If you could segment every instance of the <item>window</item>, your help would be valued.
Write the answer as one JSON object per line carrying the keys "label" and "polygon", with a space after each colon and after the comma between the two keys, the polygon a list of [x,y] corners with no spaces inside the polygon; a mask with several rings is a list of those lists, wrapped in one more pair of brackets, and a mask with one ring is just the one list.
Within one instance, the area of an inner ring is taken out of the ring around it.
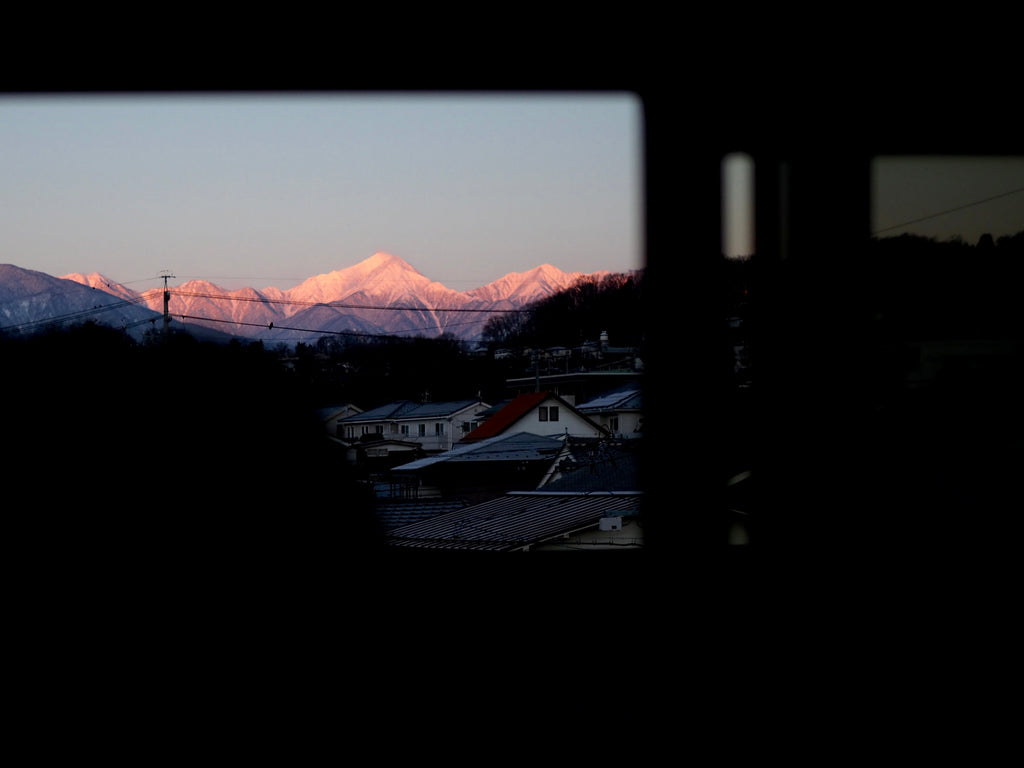
{"label": "window", "polygon": [[754,162],[752,157],[744,153],[732,153],[723,157],[721,166],[722,182],[722,253],[730,258],[745,258],[754,253],[754,229],[755,225],[754,194]]}
{"label": "window", "polygon": [[543,406],[539,408],[539,419],[541,422],[554,421],[559,421],[559,408],[556,406]]}
{"label": "window", "polygon": [[400,425],[400,431],[401,435],[406,436],[410,435],[409,434],[409,425],[405,424],[401,424],[403,425]]}
{"label": "window", "polygon": [[444,436],[444,422],[435,422],[435,436]]}
{"label": "window", "polygon": [[426,433],[425,424],[419,424],[418,427],[418,436],[423,437],[424,437]]}

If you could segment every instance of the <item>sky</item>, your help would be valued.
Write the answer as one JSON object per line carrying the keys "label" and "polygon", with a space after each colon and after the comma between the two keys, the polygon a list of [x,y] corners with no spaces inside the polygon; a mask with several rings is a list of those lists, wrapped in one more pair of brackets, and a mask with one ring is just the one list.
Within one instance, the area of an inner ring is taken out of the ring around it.
{"label": "sky", "polygon": [[57,275],[96,272],[141,291],[156,285],[160,274],[172,273],[171,285],[202,278],[226,288],[290,288],[307,278],[354,265],[381,250],[403,258],[424,275],[457,290],[466,290],[547,263],[568,272],[627,271],[644,266],[642,101],[627,92],[563,94],[93,94],[0,96],[0,262]]}
{"label": "sky", "polygon": [[[944,241],[957,238],[974,245],[983,234],[991,234],[994,239],[1024,231],[1024,156],[900,155],[881,155],[871,160],[871,234],[882,238],[908,233]],[[732,154],[723,158],[722,233],[723,253],[732,257],[747,256],[757,251],[752,231],[756,215],[753,199],[753,180],[756,169],[748,155]]]}
{"label": "sky", "polygon": [[994,239],[1024,231],[1024,156],[950,156],[884,156],[875,158],[872,165],[873,187],[872,233],[881,238],[907,233],[945,240],[957,238],[974,245],[983,234],[991,234]]}

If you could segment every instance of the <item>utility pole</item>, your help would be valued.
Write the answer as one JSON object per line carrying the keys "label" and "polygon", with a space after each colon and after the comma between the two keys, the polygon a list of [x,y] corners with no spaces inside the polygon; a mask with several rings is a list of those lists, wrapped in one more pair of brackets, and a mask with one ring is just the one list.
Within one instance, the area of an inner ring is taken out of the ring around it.
{"label": "utility pole", "polygon": [[163,336],[165,343],[168,337],[170,317],[169,312],[169,302],[170,294],[167,285],[168,279],[173,279],[175,276],[171,274],[169,270],[164,270],[160,276],[164,279],[163,306]]}

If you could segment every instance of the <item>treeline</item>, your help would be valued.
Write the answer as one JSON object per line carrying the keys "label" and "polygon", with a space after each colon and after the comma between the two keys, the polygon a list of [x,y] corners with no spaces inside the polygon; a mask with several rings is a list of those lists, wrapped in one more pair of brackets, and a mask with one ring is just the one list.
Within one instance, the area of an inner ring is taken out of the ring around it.
{"label": "treeline", "polygon": [[[755,255],[744,259],[720,258],[719,306],[723,312],[734,313],[740,310],[755,319],[760,312],[784,312],[789,297],[800,297],[799,306],[820,308],[820,312],[805,321],[824,326],[838,321],[855,324],[862,319],[903,338],[979,334],[1014,335],[1024,330],[1018,291],[1024,283],[1024,232],[995,238],[985,234],[974,245],[959,238],[945,240],[908,234],[871,238],[844,263],[836,265],[825,243],[819,261],[828,268],[820,269],[815,265],[765,264]],[[857,315],[840,317],[829,309],[840,306]],[[827,276],[829,282],[817,282],[818,276]]]}
{"label": "treeline", "polygon": [[89,323],[26,338],[0,338],[0,357],[4,373],[0,411],[5,439],[4,469],[12,502],[7,510],[9,523],[20,531],[16,539],[62,569],[117,569],[123,579],[159,571],[182,579],[217,568],[261,575],[282,568],[310,567],[332,554],[324,551],[342,525],[371,539],[374,530],[370,507],[316,420],[300,383],[259,345],[205,343],[184,335],[173,335],[163,344],[139,344],[118,330]]}
{"label": "treeline", "polygon": [[377,337],[343,341],[344,337],[324,337],[312,344],[299,343],[285,362],[292,378],[303,386],[308,400],[325,406],[349,401],[366,409],[399,399],[440,401],[479,398],[492,402],[503,397],[507,367],[487,356],[471,355],[461,340],[448,336],[436,338],[414,337]]}
{"label": "treeline", "polygon": [[601,333],[607,331],[613,339],[614,346],[642,347],[644,338],[643,295],[643,270],[630,273],[614,273],[595,279],[582,279],[569,288],[531,305],[529,311],[496,316],[487,322],[483,331],[484,339],[493,346],[515,348],[543,348],[553,346],[574,346],[587,341],[597,341]]}
{"label": "treeline", "polygon": [[867,250],[861,279],[857,286],[866,304],[895,331],[906,337],[965,335],[991,335],[1008,336],[1020,334],[1024,327],[1019,296],[1024,274],[1024,230],[1016,234],[995,239],[986,234],[974,245],[959,239],[944,240],[910,235],[872,239]]}
{"label": "treeline", "polygon": [[506,378],[524,375],[530,358],[494,359],[493,350],[504,347],[521,349],[579,345],[586,341],[597,342],[602,332],[608,331],[614,346],[642,346],[642,272],[634,274],[611,274],[596,280],[583,280],[566,290],[527,307],[526,311],[497,315],[487,323],[484,333],[485,352],[450,335],[438,337],[329,336],[308,344],[299,343],[287,364],[294,377],[304,385],[309,396],[321,403],[353,402],[365,408],[400,399],[443,401],[478,398],[494,403],[506,397]]}
{"label": "treeline", "polygon": [[[320,427],[310,421],[317,408],[348,402],[367,408],[400,399],[441,401],[478,398],[494,403],[507,396],[506,379],[523,375],[530,358],[493,359],[495,347],[542,348],[596,342],[606,330],[614,347],[643,345],[643,271],[583,281],[521,312],[495,317],[487,326],[487,353],[457,338],[328,336],[290,349],[237,340],[226,343],[203,341],[181,332],[136,342],[120,331],[90,323],[26,337],[0,338],[0,351],[6,372],[5,403],[14,436],[29,448],[23,453],[52,455],[76,475],[87,476],[97,466],[115,466],[119,454],[133,467],[140,462],[157,470],[170,457],[175,467],[227,477],[278,452],[281,445],[293,445],[284,461],[295,466]],[[66,463],[69,454],[50,451],[50,441],[71,435],[90,446]],[[137,452],[135,443],[152,446],[152,450]]]}
{"label": "treeline", "polygon": [[[90,322],[29,337],[0,339],[4,376],[3,415],[7,436],[16,448],[7,463],[58,471],[73,485],[109,488],[115,498],[131,489],[165,484],[172,479],[176,487],[198,481],[196,504],[215,503],[227,498],[242,499],[258,484],[263,501],[276,498],[275,488],[289,486],[292,474],[314,470],[320,433],[300,384],[260,345],[202,343],[184,334],[171,335],[164,344],[139,344],[120,331]],[[146,494],[152,508],[179,506],[180,497]]]}

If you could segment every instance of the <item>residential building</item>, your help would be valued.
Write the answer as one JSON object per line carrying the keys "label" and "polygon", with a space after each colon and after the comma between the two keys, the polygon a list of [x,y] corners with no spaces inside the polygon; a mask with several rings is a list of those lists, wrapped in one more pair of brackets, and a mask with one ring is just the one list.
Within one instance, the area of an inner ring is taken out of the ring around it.
{"label": "residential building", "polygon": [[333,437],[343,437],[343,428],[342,421],[346,418],[350,416],[362,413],[362,409],[352,404],[345,404],[322,408],[317,411],[317,417],[326,430],[327,434]]}
{"label": "residential building", "polygon": [[[550,442],[542,446],[547,455],[538,458],[536,468],[548,467],[535,489],[514,489],[492,495],[463,507],[435,508],[437,514],[427,515],[411,504],[404,509],[408,525],[386,525],[385,544],[400,550],[544,551],[637,550],[643,548],[642,493],[638,488],[638,441],[540,438]],[[483,461],[489,453],[491,463],[501,462],[502,449],[511,447],[510,439],[538,438],[519,433],[507,438],[491,438],[476,459]],[[436,456],[395,469],[413,471],[446,464]],[[383,522],[395,521],[396,505],[386,505],[381,516]],[[470,444],[460,449],[467,458],[480,447]],[[476,474],[475,470],[461,475],[466,479]],[[519,442],[524,449],[529,443]]]}
{"label": "residential building", "polygon": [[425,454],[419,443],[386,438],[381,434],[374,432],[353,440],[329,437],[332,442],[344,448],[345,462],[358,470],[361,475],[369,476],[385,474],[395,466],[406,463]]}
{"label": "residential building", "polygon": [[405,488],[406,498],[455,497],[477,501],[496,496],[511,490],[532,490],[549,475],[553,463],[563,452],[566,438],[542,436],[525,432],[499,434],[491,438],[461,443],[449,451],[420,458],[394,467],[389,478],[394,486]]}
{"label": "residential building", "polygon": [[558,395],[571,404],[581,403],[594,398],[606,391],[627,384],[640,382],[643,375],[641,371],[624,369],[606,370],[571,370],[567,372],[561,372],[556,369],[526,376],[507,379],[505,383],[509,394],[516,395],[539,391],[547,391]]}
{"label": "residential building", "polygon": [[588,416],[612,435],[616,435],[626,439],[637,438],[642,435],[643,417],[643,404],[642,391],[639,381],[634,381],[608,391],[584,403],[578,404],[575,408],[582,414]]}
{"label": "residential building", "polygon": [[522,432],[543,436],[560,437],[567,435],[578,437],[599,437],[605,434],[601,426],[587,416],[580,413],[567,401],[554,393],[543,391],[522,394],[512,399],[502,408],[488,417],[482,424],[462,437],[460,442],[465,443],[483,440],[503,434]]}
{"label": "residential building", "polygon": [[479,400],[467,400],[419,403],[414,401],[400,400],[347,417],[339,421],[343,434],[339,436],[346,441],[365,440],[374,435],[379,435],[381,439],[390,439],[418,444],[425,452],[431,453],[449,450],[459,439],[473,431],[479,425],[478,414],[487,409],[489,405]]}

